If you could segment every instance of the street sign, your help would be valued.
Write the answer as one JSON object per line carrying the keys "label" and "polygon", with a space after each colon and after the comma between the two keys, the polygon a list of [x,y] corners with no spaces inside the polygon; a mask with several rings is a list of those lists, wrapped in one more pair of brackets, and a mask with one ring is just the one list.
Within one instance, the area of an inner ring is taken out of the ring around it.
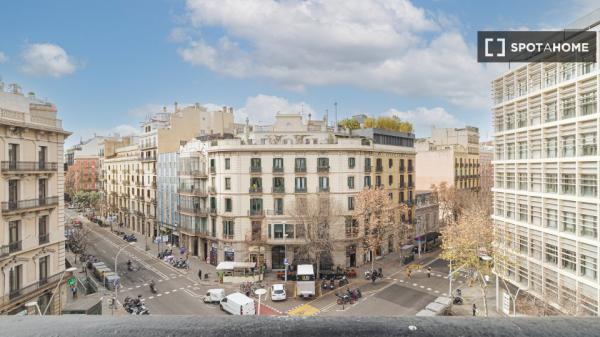
{"label": "street sign", "polygon": [[72,277],[68,279],[67,282],[69,286],[74,286],[76,283],[76,278],[74,277]]}
{"label": "street sign", "polygon": [[284,265],[288,265],[288,258],[284,258]]}
{"label": "street sign", "polygon": [[503,302],[502,309],[504,314],[508,316],[510,316],[510,309],[511,299],[509,294],[505,292],[503,294]]}

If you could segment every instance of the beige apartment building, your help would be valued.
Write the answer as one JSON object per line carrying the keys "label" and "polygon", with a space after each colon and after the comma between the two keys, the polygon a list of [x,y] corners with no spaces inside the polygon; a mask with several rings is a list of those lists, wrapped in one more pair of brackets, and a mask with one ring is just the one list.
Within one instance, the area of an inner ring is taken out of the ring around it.
{"label": "beige apartment building", "polygon": [[63,193],[64,177],[62,161],[64,140],[70,133],[63,130],[61,120],[57,119],[57,110],[53,104],[38,99],[31,93],[24,97],[17,85],[11,85],[10,92],[6,92],[0,81],[0,159],[1,217],[2,229],[0,233],[0,314],[16,314],[26,311],[25,303],[36,301],[42,310],[52,314],[59,313],[66,300],[65,278],[64,211]]}
{"label": "beige apartment building", "polygon": [[[188,247],[193,255],[197,255],[213,264],[223,261],[254,261],[274,269],[283,269],[286,256],[292,264],[300,258],[298,248],[306,243],[306,237],[298,224],[303,214],[309,214],[319,208],[328,212],[329,236],[332,243],[331,255],[322,261],[323,265],[357,266],[370,260],[373,256],[364,249],[358,238],[359,229],[351,218],[357,193],[366,187],[377,185],[387,189],[395,202],[411,204],[414,185],[414,135],[375,129],[356,130],[337,133],[322,120],[304,120],[300,114],[278,114],[273,125],[251,127],[246,125],[244,132],[233,139],[195,140],[182,147],[179,160],[179,184],[180,243]],[[402,241],[413,238],[411,233],[404,239],[392,237],[373,254],[380,256],[397,250]],[[401,216],[408,222],[412,222],[412,207]],[[310,209],[296,208],[306,199]]]}
{"label": "beige apartment building", "polygon": [[430,190],[432,185],[438,185],[444,182],[458,189],[468,189],[480,187],[479,140],[479,130],[474,127],[468,126],[464,128],[433,128],[431,137],[417,140],[415,146],[417,154],[416,159],[419,169],[417,173],[417,190]]}
{"label": "beige apartment building", "polygon": [[166,107],[162,112],[154,114],[142,123],[142,130],[137,144],[120,148],[116,148],[114,157],[105,157],[104,163],[107,172],[110,176],[106,191],[108,203],[108,208],[117,211],[117,222],[147,237],[155,237],[161,232],[171,228],[157,224],[157,160],[159,154],[176,152],[183,143],[198,136],[230,133],[233,129],[233,111],[230,107],[219,111],[208,111],[198,104],[181,108],[175,103],[173,113],[166,112]]}

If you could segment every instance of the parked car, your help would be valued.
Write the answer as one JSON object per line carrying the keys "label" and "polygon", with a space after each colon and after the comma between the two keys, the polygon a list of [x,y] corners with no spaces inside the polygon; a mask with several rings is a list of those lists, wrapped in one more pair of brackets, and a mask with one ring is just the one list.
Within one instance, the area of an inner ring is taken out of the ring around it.
{"label": "parked car", "polygon": [[271,287],[271,300],[274,301],[279,301],[286,300],[286,292],[284,284],[273,284]]}
{"label": "parked car", "polygon": [[220,301],[220,308],[225,311],[233,315],[255,315],[255,307],[254,300],[238,292],[229,295],[224,298]]}

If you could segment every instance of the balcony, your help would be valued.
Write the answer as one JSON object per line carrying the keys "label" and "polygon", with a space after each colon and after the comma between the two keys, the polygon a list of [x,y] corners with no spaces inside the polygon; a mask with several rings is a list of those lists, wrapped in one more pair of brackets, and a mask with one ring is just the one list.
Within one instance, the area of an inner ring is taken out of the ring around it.
{"label": "balcony", "polygon": [[9,255],[10,254],[21,251],[22,249],[22,240],[18,240],[8,244],[9,245],[3,247],[7,247],[7,251]]}
{"label": "balcony", "polygon": [[216,167],[212,166],[211,168],[210,166],[210,172],[211,174],[215,174],[216,172]]}
{"label": "balcony", "polygon": [[376,172],[382,172],[383,170],[383,166],[381,165],[377,165],[376,168]]}
{"label": "balcony", "polygon": [[58,170],[58,163],[54,162],[23,161],[1,161],[1,170],[6,173],[15,173],[38,172],[54,172]]}
{"label": "balcony", "polygon": [[196,235],[209,236],[210,234],[208,230],[200,225],[196,226],[182,226],[179,228],[181,232],[192,235]]}
{"label": "balcony", "polygon": [[209,194],[213,195],[216,194],[216,188],[214,186],[210,186],[212,187],[209,187]]}
{"label": "balcony", "polygon": [[399,171],[400,169],[400,173],[404,173],[405,171],[405,167],[402,165],[401,164]]}
{"label": "balcony", "polygon": [[6,214],[7,213],[12,213],[29,210],[30,209],[43,208],[47,208],[54,207],[58,205],[58,196],[51,197],[39,198],[34,199],[14,201],[2,202],[2,212]]}
{"label": "balcony", "polygon": [[262,170],[261,166],[251,166],[250,168],[250,172],[253,173],[261,173],[262,171]]}
{"label": "balcony", "polygon": [[282,173],[284,172],[284,168],[282,167],[277,166],[273,166],[272,170],[274,174],[275,173]]}
{"label": "balcony", "polygon": [[128,180],[123,180],[122,182],[124,186],[129,186],[130,185],[130,181]]}
{"label": "balcony", "polygon": [[179,174],[181,176],[189,176],[193,177],[200,178],[204,179],[208,177],[207,172],[204,170],[186,170],[184,171],[180,171]]}
{"label": "balcony", "polygon": [[329,193],[330,191],[330,187],[328,186],[319,186],[319,192],[324,193]]}
{"label": "balcony", "polygon": [[41,289],[54,287],[61,278],[63,272],[60,272],[49,277],[41,279],[27,286],[17,289],[11,289],[8,294],[0,298],[0,306],[6,304],[10,301],[16,301],[20,299]]}
{"label": "balcony", "polygon": [[50,234],[48,233],[44,234],[42,234],[38,236],[39,242],[40,245],[44,244],[49,243],[49,240]]}
{"label": "balcony", "polygon": [[411,165],[408,166],[408,170],[409,174],[411,172],[413,172],[413,166]]}
{"label": "balcony", "polygon": [[141,159],[142,162],[145,162],[156,161],[156,157],[155,155],[152,155],[148,156],[143,156]]}
{"label": "balcony", "polygon": [[272,189],[272,193],[285,193],[285,186],[273,186]]}
{"label": "balcony", "polygon": [[365,165],[364,170],[366,172],[371,172],[371,166],[369,165]]}
{"label": "balcony", "polygon": [[297,167],[299,166],[295,167],[295,172],[298,173],[306,173],[306,167]]}
{"label": "balcony", "polygon": [[215,208],[210,208],[209,213],[210,211],[210,214],[214,216],[217,215],[217,209]]}
{"label": "balcony", "polygon": [[251,186],[249,189],[249,193],[257,194],[258,193],[262,193],[262,187],[256,186]]}
{"label": "balcony", "polygon": [[283,209],[276,209],[272,210],[267,210],[266,213],[267,216],[280,216],[284,215],[284,213]]}
{"label": "balcony", "polygon": [[330,167],[328,165],[326,166],[318,166],[317,169],[318,172],[321,173],[329,172]]}
{"label": "balcony", "polygon": [[249,211],[247,213],[249,217],[260,218],[264,217],[265,215],[265,214],[264,210],[260,209],[256,210],[247,210]]}
{"label": "balcony", "polygon": [[307,188],[305,187],[295,187],[295,193],[307,193]]}

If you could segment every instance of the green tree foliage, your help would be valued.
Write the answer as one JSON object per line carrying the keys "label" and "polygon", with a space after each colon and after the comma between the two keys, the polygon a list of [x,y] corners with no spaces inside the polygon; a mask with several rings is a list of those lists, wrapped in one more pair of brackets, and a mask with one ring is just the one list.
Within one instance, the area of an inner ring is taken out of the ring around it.
{"label": "green tree foliage", "polygon": [[72,199],[74,203],[78,204],[82,207],[89,208],[97,208],[98,205],[100,201],[100,195],[98,192],[94,191],[88,191],[84,192],[78,192],[74,195]]}
{"label": "green tree foliage", "polygon": [[[387,130],[402,132],[406,132],[408,133],[413,132],[413,125],[409,122],[400,120],[398,117],[393,116],[391,117],[382,116],[377,118],[367,117],[364,122],[364,128],[379,128]],[[343,128],[352,130],[360,128],[360,124],[356,119],[352,118],[347,118],[349,119],[344,119],[339,122],[338,125]]]}

